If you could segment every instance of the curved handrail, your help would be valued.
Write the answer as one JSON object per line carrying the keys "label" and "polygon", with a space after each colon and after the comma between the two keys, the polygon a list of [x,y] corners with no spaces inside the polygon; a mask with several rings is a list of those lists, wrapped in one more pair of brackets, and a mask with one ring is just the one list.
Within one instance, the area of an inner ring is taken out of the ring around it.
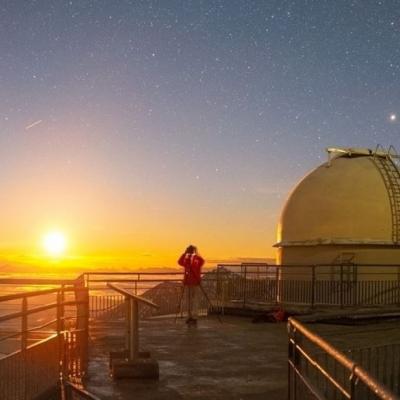
{"label": "curved handrail", "polygon": [[288,323],[289,333],[292,326],[294,332],[299,332],[310,341],[328,354],[350,372],[353,380],[359,380],[373,392],[378,398],[386,400],[398,400],[399,398],[388,389],[382,385],[365,370],[363,368],[347,357],[340,351],[336,349],[330,344],[318,335],[312,332],[297,320],[290,316]]}

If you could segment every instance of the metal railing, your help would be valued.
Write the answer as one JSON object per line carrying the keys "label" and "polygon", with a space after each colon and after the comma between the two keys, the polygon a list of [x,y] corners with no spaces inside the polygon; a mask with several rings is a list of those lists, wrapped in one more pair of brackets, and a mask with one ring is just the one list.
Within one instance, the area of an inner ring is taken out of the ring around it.
{"label": "metal railing", "polygon": [[259,265],[243,264],[241,265],[219,265],[214,277],[217,281],[216,295],[221,304],[234,303],[238,306],[245,307],[253,303],[266,304],[293,304],[311,307],[324,306],[349,307],[391,305],[400,305],[400,265]]}
{"label": "metal railing", "polygon": [[59,350],[59,341],[56,335],[52,336],[26,348],[24,352],[20,351],[15,352],[0,360],[0,389],[1,399],[7,400],[22,399],[30,399],[35,397],[55,390],[59,377],[59,360],[58,356]]}
{"label": "metal railing", "polygon": [[[247,264],[220,264],[214,270],[203,273],[203,285],[215,308],[221,311],[227,306],[246,308],[253,304],[270,306],[279,304],[284,305],[296,304],[313,308],[320,306],[350,307],[400,305],[400,265],[274,265],[245,263]],[[128,289],[161,305],[157,312],[146,310],[143,316],[170,314],[176,313],[182,287],[182,272],[156,273],[105,273],[86,273],[85,279],[91,294],[90,303],[91,316],[96,317],[123,316],[123,298],[106,291],[106,282],[123,284]],[[200,297],[200,309],[207,310],[208,306],[204,298]]]}
{"label": "metal railing", "polygon": [[[90,313],[91,317],[99,319],[122,319],[126,316],[124,296],[119,295],[115,295],[107,285],[116,283],[135,294],[143,297],[159,305],[158,309],[146,307],[140,309],[140,318],[160,315],[175,314],[187,308],[187,298],[183,297],[182,307],[179,307],[183,288],[182,285],[182,273],[175,272],[173,273],[91,273],[85,274],[87,284],[90,294]],[[210,278],[209,274],[203,272],[203,286],[213,299],[214,308],[218,306],[218,299],[215,292],[216,286],[216,282],[215,278]],[[199,296],[198,307],[200,312],[206,312],[209,307],[207,300],[204,296]]]}
{"label": "metal railing", "polygon": [[[87,365],[88,309],[88,301],[87,290],[76,281],[74,287],[63,281],[59,286],[46,289],[28,291],[0,296],[0,304],[4,306],[0,315],[0,343],[3,355],[0,359],[0,390],[1,400],[28,400],[54,392],[57,388],[61,374],[67,377],[75,376],[80,377],[85,373]],[[5,283],[10,284],[38,285],[38,280],[12,280],[8,279]],[[51,283],[46,281],[45,285],[56,285],[53,279]],[[71,294],[76,298],[71,300]]]}
{"label": "metal railing", "polygon": [[400,358],[400,343],[390,343],[392,344],[376,345],[367,347],[347,349],[344,353],[358,364],[363,366],[366,370],[382,384],[383,384],[399,397],[400,393],[400,384],[399,380],[400,372],[400,366],[399,362]]}
{"label": "metal railing", "polygon": [[73,383],[69,381],[65,381],[62,386],[63,394],[63,400],[100,400],[98,397],[85,390],[84,388],[79,385]]}
{"label": "metal railing", "polygon": [[349,399],[353,400],[384,399],[400,399],[396,395],[358,364],[307,328],[294,318],[290,318],[288,322],[289,345],[288,352],[288,400],[305,399]]}
{"label": "metal railing", "polygon": [[[9,306],[9,312],[0,314],[0,352],[5,353],[2,346],[6,343],[10,350],[0,361],[0,391],[2,400],[28,400],[38,393],[47,390],[47,384],[55,379],[56,364],[61,365],[64,376],[83,376],[87,365],[88,337],[88,317],[100,318],[114,316],[122,318],[126,315],[123,296],[113,294],[105,285],[110,282],[119,283],[122,287],[161,305],[157,312],[144,307],[142,317],[164,314],[175,314],[178,310],[178,304],[182,289],[182,272],[150,273],[98,272],[83,274],[78,280],[28,279],[0,279],[0,284],[15,285],[51,285],[50,288],[0,296],[0,304]],[[286,304],[304,305],[308,307],[326,306],[349,307],[355,306],[400,305],[400,265],[273,265],[244,263],[240,264],[221,264],[214,270],[203,273],[203,286],[216,309],[223,311],[224,306],[247,307],[253,304],[267,305]],[[31,318],[44,313],[56,313],[52,317],[36,323]],[[201,297],[199,310],[208,310],[207,300]],[[27,373],[27,368],[33,370],[33,364],[41,374]],[[39,377],[48,376],[41,387]],[[51,300],[35,301],[41,296]],[[71,293],[76,297],[71,299]]]}

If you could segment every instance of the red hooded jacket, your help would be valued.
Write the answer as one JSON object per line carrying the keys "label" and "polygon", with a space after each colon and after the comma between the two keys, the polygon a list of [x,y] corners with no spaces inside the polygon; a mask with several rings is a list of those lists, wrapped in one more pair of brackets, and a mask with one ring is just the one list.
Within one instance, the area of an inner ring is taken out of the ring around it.
{"label": "red hooded jacket", "polygon": [[201,281],[201,269],[204,263],[204,259],[200,256],[196,254],[189,254],[185,253],[181,255],[178,261],[178,264],[184,267],[184,275],[183,284],[187,286],[195,286],[200,285]]}

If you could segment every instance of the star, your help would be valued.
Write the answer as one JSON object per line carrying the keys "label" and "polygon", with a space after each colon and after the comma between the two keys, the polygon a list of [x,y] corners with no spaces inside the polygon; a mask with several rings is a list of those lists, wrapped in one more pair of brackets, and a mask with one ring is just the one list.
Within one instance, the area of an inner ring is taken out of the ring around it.
{"label": "star", "polygon": [[389,118],[391,122],[395,122],[397,119],[397,115],[393,113],[391,114],[390,114]]}

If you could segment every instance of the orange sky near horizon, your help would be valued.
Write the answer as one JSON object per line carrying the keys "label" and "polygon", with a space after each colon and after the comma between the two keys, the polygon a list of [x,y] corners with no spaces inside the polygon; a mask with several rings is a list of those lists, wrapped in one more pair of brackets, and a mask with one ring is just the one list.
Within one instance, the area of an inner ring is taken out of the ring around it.
{"label": "orange sky near horizon", "polygon": [[[249,229],[243,220],[236,224],[237,229],[232,232],[222,230],[214,224],[205,223],[201,225],[198,220],[195,230],[186,223],[175,227],[167,217],[164,223],[169,228],[164,230],[162,225],[152,226],[146,219],[142,220],[133,218],[128,218],[111,227],[112,221],[106,221],[103,227],[84,224],[87,215],[79,219],[79,225],[59,219],[57,223],[41,224],[32,225],[31,229],[24,229],[23,225],[16,224],[7,235],[7,241],[3,241],[0,246],[0,259],[14,263],[32,265],[43,265],[46,269],[59,266],[66,266],[87,268],[122,267],[144,268],[151,267],[172,267],[177,265],[176,260],[189,243],[195,243],[198,247],[201,255],[212,262],[220,260],[236,260],[240,258],[274,258],[274,248],[268,249],[266,239],[261,229]],[[67,248],[64,254],[58,257],[49,256],[43,247],[42,238],[45,233],[55,229],[65,234],[67,241]],[[132,229],[128,228],[131,219]]]}
{"label": "orange sky near horizon", "polygon": [[[0,258],[6,261],[54,267],[61,265],[86,268],[90,266],[141,267],[175,266],[179,255],[190,242],[196,244],[205,259],[220,260],[254,257],[261,258],[274,257],[274,250],[271,246],[275,240],[274,223],[275,215],[268,214],[260,196],[247,196],[238,194],[227,203],[196,198],[190,194],[183,197],[157,194],[155,190],[136,195],[132,188],[117,187],[108,180],[102,181],[93,175],[91,181],[78,170],[61,180],[56,178],[58,171],[38,171],[32,168],[29,175],[36,175],[36,179],[19,178],[18,183],[2,195],[2,225],[0,229]],[[53,229],[65,234],[68,244],[65,255],[56,261],[47,255],[42,246],[42,236]]]}
{"label": "orange sky near horizon", "polygon": [[[226,174],[223,185],[211,179],[190,179],[179,163],[165,177],[154,163],[147,164],[147,169],[135,167],[135,163],[145,163],[140,150],[127,151],[123,146],[103,146],[91,137],[93,126],[86,128],[79,123],[48,123],[44,122],[30,129],[14,152],[15,158],[3,159],[7,172],[1,179],[4,189],[1,194],[0,259],[21,264],[54,266],[63,265],[82,267],[101,265],[143,267],[175,266],[178,257],[188,244],[196,244],[201,254],[208,260],[228,260],[242,258],[274,258],[275,229],[282,200],[276,196],[276,189],[261,188],[257,179],[249,178],[245,187],[236,184],[235,176]],[[52,230],[63,232],[69,245],[62,260],[56,262],[44,252],[42,241],[43,235]],[[96,129],[104,134],[110,129],[107,125]]]}

